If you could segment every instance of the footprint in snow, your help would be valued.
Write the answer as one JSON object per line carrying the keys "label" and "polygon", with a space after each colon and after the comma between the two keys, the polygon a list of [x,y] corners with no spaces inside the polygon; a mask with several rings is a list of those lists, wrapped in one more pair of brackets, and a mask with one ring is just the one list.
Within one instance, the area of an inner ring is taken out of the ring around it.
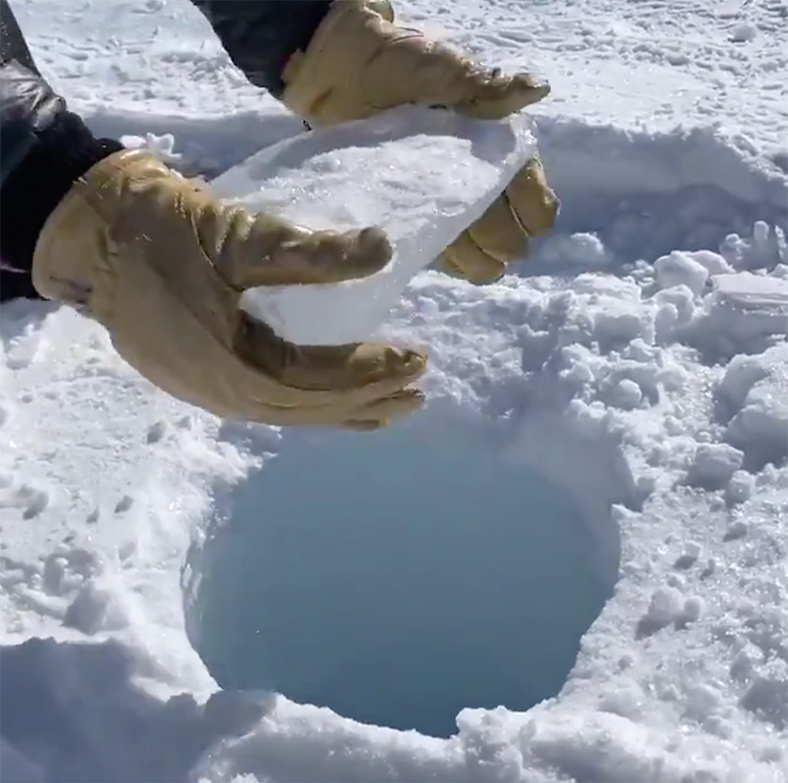
{"label": "footprint in snow", "polygon": [[129,510],[133,504],[133,499],[130,495],[125,495],[116,505],[115,509],[115,513],[123,513]]}
{"label": "footprint in snow", "polygon": [[27,484],[23,484],[15,488],[10,483],[1,488],[6,491],[0,492],[0,508],[20,508],[24,519],[29,520],[41,514],[49,504],[49,493],[44,490],[38,489]]}
{"label": "footprint in snow", "polygon": [[150,427],[147,433],[146,440],[148,444],[153,444],[162,440],[166,433],[167,429],[167,425],[163,420],[159,420]]}

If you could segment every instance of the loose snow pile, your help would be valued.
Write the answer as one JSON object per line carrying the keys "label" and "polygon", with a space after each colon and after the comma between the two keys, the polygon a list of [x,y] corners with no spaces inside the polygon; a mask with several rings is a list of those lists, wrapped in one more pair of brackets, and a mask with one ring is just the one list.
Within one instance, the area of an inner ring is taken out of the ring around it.
{"label": "loose snow pile", "polygon": [[[535,248],[534,259],[495,285],[480,289],[426,270],[415,275],[378,336],[430,345],[429,405],[415,426],[419,437],[435,443],[447,427],[478,442],[478,451],[554,488],[581,516],[588,538],[588,562],[613,593],[583,636],[575,663],[558,693],[528,709],[463,709],[448,739],[372,725],[271,692],[220,689],[193,647],[201,644],[210,560],[246,492],[311,436],[213,419],[154,390],[115,355],[104,332],[69,310],[20,302],[3,306],[0,387],[0,615],[2,622],[0,761],[4,780],[333,780],[724,781],[728,783],[784,783],[788,778],[788,279],[786,178],[778,128],[784,128],[784,58],[777,7],[766,2],[735,18],[688,0],[679,4],[620,5],[591,28],[580,18],[585,4],[523,10],[489,3],[460,4],[436,18],[432,5],[408,4],[410,18],[442,22],[455,41],[510,65],[529,47],[538,63],[566,77],[565,91],[536,118],[539,146],[564,206],[556,234]],[[20,5],[20,19],[64,90],[71,82],[82,106],[99,106],[94,125],[154,142],[178,166],[222,171],[299,128],[279,112],[260,115],[258,94],[242,83],[211,39],[201,50],[199,16],[182,2],[127,6],[120,0],[71,9],[49,0]],[[384,470],[398,466],[384,436],[371,435],[368,460]],[[546,592],[536,600],[555,611],[569,604]],[[566,549],[529,552],[561,564]],[[213,119],[172,119],[208,111]],[[296,473],[282,480],[309,484]]]}

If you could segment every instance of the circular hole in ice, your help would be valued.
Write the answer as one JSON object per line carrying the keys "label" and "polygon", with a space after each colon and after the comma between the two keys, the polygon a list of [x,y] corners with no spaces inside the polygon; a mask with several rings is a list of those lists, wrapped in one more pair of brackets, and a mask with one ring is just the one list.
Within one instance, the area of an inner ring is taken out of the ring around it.
{"label": "circular hole in ice", "polygon": [[521,466],[506,463],[469,436],[424,427],[424,420],[413,416],[410,424],[368,434],[287,435],[281,453],[231,495],[227,512],[231,522],[219,528],[203,554],[199,591],[190,617],[199,619],[191,637],[212,675],[223,688],[274,690],[297,702],[326,706],[349,719],[437,736],[456,733],[455,717],[463,707],[526,709],[559,691],[575,661],[580,639],[612,593],[611,579],[600,571],[590,530],[567,494]]}

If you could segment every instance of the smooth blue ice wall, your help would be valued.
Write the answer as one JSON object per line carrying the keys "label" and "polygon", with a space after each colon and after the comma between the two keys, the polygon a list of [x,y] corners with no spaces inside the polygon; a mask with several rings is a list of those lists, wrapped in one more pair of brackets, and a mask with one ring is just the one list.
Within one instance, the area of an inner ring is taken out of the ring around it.
{"label": "smooth blue ice wall", "polygon": [[209,544],[199,596],[199,651],[222,687],[272,689],[300,702],[329,706],[344,717],[444,737],[456,732],[455,715],[465,706],[504,706],[521,711],[558,692],[574,662],[580,637],[600,612],[610,591],[592,567],[593,540],[567,495],[521,467],[503,463],[468,437],[443,431],[438,438],[416,417],[409,426],[369,433],[286,439],[283,453],[237,490],[232,500],[232,522]]}

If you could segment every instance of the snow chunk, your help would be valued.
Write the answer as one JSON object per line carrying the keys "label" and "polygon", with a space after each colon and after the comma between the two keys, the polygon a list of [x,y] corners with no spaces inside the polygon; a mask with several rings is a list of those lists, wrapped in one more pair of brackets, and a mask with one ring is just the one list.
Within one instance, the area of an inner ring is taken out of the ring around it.
{"label": "snow chunk", "polygon": [[695,542],[687,542],[684,547],[684,551],[680,557],[678,557],[674,564],[674,567],[682,569],[688,569],[694,566],[698,560],[702,550],[700,545]]}
{"label": "snow chunk", "polygon": [[712,281],[717,298],[724,297],[744,308],[781,308],[784,313],[788,302],[788,281],[775,277],[756,274],[749,272],[734,274],[725,274],[715,276]]}
{"label": "snow chunk", "polygon": [[741,706],[761,719],[772,724],[777,730],[781,731],[788,727],[788,677],[771,677],[761,676],[755,680],[741,699]]}
{"label": "snow chunk", "polygon": [[752,41],[757,37],[758,29],[754,24],[742,22],[736,25],[731,32],[731,41],[735,43],[742,43]]}
{"label": "snow chunk", "polygon": [[685,605],[685,598],[681,590],[671,586],[662,586],[653,591],[647,611],[638,624],[638,637],[650,636],[672,623],[680,623],[684,617]]}
{"label": "snow chunk", "polygon": [[733,358],[727,367],[724,375],[717,389],[718,398],[727,404],[732,411],[731,415],[741,410],[745,403],[748,393],[756,383],[769,375],[769,371],[763,360],[763,356],[752,356],[740,355]]}
{"label": "snow chunk", "polygon": [[753,476],[747,472],[742,470],[737,470],[733,474],[726,488],[725,498],[730,504],[746,502],[750,498],[755,487],[755,480]]}
{"label": "snow chunk", "polygon": [[703,265],[693,258],[691,254],[678,251],[674,251],[668,255],[660,257],[654,264],[657,275],[658,285],[663,289],[671,288],[675,286],[683,285],[690,289],[695,295],[699,295],[704,289],[709,277],[709,270]]}
{"label": "snow chunk", "polygon": [[765,221],[756,221],[753,227],[753,235],[751,239],[744,239],[735,233],[729,234],[725,239],[720,249],[721,254],[731,266],[738,270],[762,268],[769,268],[781,263],[788,263],[788,249],[784,232],[779,226],[769,226]]}
{"label": "snow chunk", "polygon": [[366,120],[314,131],[282,142],[257,154],[212,182],[219,195],[238,198],[252,209],[270,211],[315,229],[343,229],[377,225],[386,230],[395,251],[387,268],[368,278],[328,285],[258,288],[246,293],[241,306],[266,322],[281,336],[301,344],[336,344],[368,339],[397,301],[411,278],[431,262],[469,225],[482,214],[536,149],[527,116],[519,115],[492,122],[472,119],[437,110],[407,105]]}
{"label": "snow chunk", "polygon": [[695,307],[692,290],[687,285],[679,284],[668,289],[660,291],[655,295],[655,301],[661,305],[668,304],[674,305],[679,318],[679,323],[686,323],[690,321],[695,311]]}
{"label": "snow chunk", "polygon": [[179,153],[174,153],[175,141],[173,134],[167,133],[160,135],[148,132],[144,137],[130,134],[120,136],[120,142],[126,147],[130,149],[145,149],[156,156],[163,162],[169,165],[176,167],[183,163],[183,156]]}
{"label": "snow chunk", "polygon": [[551,264],[569,264],[583,268],[599,268],[604,267],[611,263],[611,255],[598,235],[585,232],[579,232],[569,235],[559,235],[547,237],[540,251],[540,257],[542,261]]}
{"label": "snow chunk", "polygon": [[704,444],[697,449],[694,460],[689,472],[690,484],[708,489],[719,489],[726,485],[734,474],[742,465],[744,456],[743,452],[727,444]]}
{"label": "snow chunk", "polygon": [[748,396],[746,405],[731,421],[725,433],[726,440],[743,448],[758,467],[770,462],[780,464],[788,454],[788,400],[785,396],[788,390],[784,377],[756,385]]}
{"label": "snow chunk", "polygon": [[682,594],[674,588],[665,587],[657,589],[653,594],[647,614],[648,618],[656,622],[665,623],[669,622],[680,614],[684,604],[684,600]]}
{"label": "snow chunk", "polygon": [[620,381],[613,389],[611,395],[611,403],[617,407],[624,409],[632,409],[639,406],[643,395],[640,387],[635,381],[625,378]]}
{"label": "snow chunk", "polygon": [[788,335],[788,281],[779,277],[743,272],[744,273],[716,275],[711,278],[713,291],[705,297],[702,309],[692,326],[693,342],[707,352],[721,352],[729,357],[739,353],[750,353],[763,351],[778,338]]}
{"label": "snow chunk", "polygon": [[727,411],[731,417],[724,434],[725,441],[745,452],[747,465],[759,469],[769,462],[778,464],[788,456],[788,343],[773,347],[756,357],[736,357],[730,362],[718,389],[719,398],[729,406]]}
{"label": "snow chunk", "polygon": [[698,250],[687,254],[691,259],[707,269],[710,275],[718,275],[733,272],[733,270],[726,260],[718,253],[713,252],[709,250]]}
{"label": "snow chunk", "polygon": [[738,519],[731,522],[728,526],[723,540],[728,541],[739,539],[747,535],[748,527],[746,521]]}

